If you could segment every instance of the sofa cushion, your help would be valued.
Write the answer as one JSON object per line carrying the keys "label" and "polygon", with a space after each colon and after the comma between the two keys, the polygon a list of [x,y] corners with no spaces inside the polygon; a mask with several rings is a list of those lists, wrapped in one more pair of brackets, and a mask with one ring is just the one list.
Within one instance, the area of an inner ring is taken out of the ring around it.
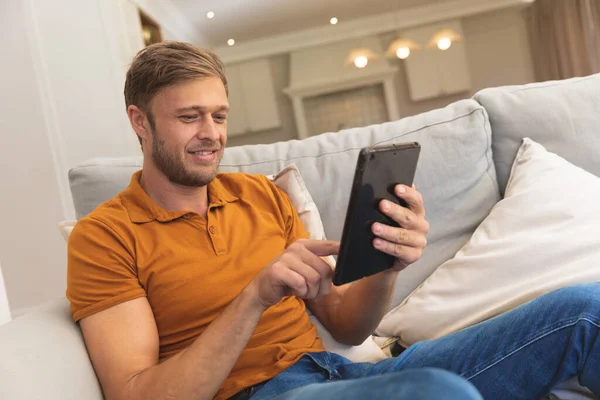
{"label": "sofa cushion", "polygon": [[587,77],[525,85],[485,89],[476,94],[474,98],[482,104],[488,112],[493,134],[492,138],[493,154],[501,192],[503,193],[509,176],[512,163],[523,138],[529,137],[570,162],[600,177],[600,107],[600,74]]}
{"label": "sofa cushion", "polygon": [[600,209],[597,205],[600,194],[600,178],[573,165],[530,139],[525,139],[518,152],[507,187],[505,198],[498,203],[455,257],[442,265],[398,307],[390,312],[378,328],[384,335],[399,335],[402,345],[409,345],[419,341],[438,338],[499,315],[548,292],[571,285],[600,281]]}
{"label": "sofa cushion", "polygon": [[61,299],[45,306],[34,312],[29,313],[0,327],[0,399],[20,399],[103,400],[103,395],[88,356],[80,330],[72,321],[67,299]]}
{"label": "sofa cushion", "polygon": [[[491,133],[486,111],[474,100],[463,100],[442,109],[384,124],[316,136],[301,141],[295,140],[272,144],[235,147],[226,149],[220,168],[222,172],[240,171],[249,173],[272,174],[293,162],[297,165],[320,212],[327,237],[333,240],[340,240],[358,153],[362,147],[384,144],[418,141],[423,146],[415,180],[416,186],[423,194],[430,224],[429,244],[421,260],[400,274],[392,304],[397,305],[443,262],[454,256],[499,199],[498,187],[491,151]],[[72,169],[69,174],[77,216],[83,216],[127,186],[132,173],[141,167],[141,158],[128,159],[96,159]]]}

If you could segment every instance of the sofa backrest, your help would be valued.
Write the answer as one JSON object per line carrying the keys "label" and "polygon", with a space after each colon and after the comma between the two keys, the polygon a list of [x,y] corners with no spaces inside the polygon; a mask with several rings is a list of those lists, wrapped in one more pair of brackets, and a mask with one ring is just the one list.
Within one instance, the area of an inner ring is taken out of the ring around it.
{"label": "sofa backrest", "polygon": [[492,136],[493,154],[501,192],[504,193],[513,161],[523,138],[528,137],[542,144],[549,150],[565,158],[570,162],[600,177],[600,73],[588,77],[515,86],[485,89],[476,94],[474,98],[484,106],[488,113],[492,128]]}
{"label": "sofa backrest", "polygon": [[[221,172],[242,171],[247,173],[272,174],[292,162],[297,165],[320,212],[328,239],[340,239],[358,152],[362,147],[384,144],[418,141],[422,147],[415,183],[423,194],[430,224],[429,245],[422,259],[401,274],[392,305],[398,304],[443,262],[452,257],[468,239],[499,198],[496,176],[491,151],[491,133],[486,111],[474,100],[464,100],[444,108],[390,123],[315,136],[302,141],[295,140],[266,145],[242,146],[227,149],[220,166]],[[71,188],[78,217],[85,215],[102,202],[111,198],[128,184],[131,174],[141,166],[141,158],[126,159],[96,159],[70,170]]]}
{"label": "sofa backrest", "polygon": [[77,325],[72,322],[67,299],[60,299],[1,326],[0,331],[0,399],[22,399],[103,400],[103,395],[87,353],[81,333]]}

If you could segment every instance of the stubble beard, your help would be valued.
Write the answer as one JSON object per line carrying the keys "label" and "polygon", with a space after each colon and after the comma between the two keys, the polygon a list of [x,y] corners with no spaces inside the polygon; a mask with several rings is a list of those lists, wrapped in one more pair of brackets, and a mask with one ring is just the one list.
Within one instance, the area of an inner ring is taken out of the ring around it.
{"label": "stubble beard", "polygon": [[[152,132],[153,136],[152,157],[153,161],[156,166],[171,182],[182,186],[195,187],[200,187],[208,185],[217,175],[217,168],[220,162],[222,155],[221,149],[217,153],[217,157],[215,165],[211,168],[207,165],[204,171],[191,171],[186,167],[186,163],[178,154],[170,153],[167,149],[164,140],[158,137],[157,132]],[[205,146],[211,148],[221,148],[220,143],[216,143],[207,139]]]}

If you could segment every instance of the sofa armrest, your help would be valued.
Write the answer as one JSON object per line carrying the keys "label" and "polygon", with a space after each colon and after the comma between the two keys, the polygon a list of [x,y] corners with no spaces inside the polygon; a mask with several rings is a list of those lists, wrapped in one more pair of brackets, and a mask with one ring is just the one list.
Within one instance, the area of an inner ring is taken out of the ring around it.
{"label": "sofa armrest", "polygon": [[38,309],[8,323],[0,326],[0,399],[38,399],[85,400],[104,399],[92,366],[79,328],[71,319],[68,303],[64,298],[47,304]]}

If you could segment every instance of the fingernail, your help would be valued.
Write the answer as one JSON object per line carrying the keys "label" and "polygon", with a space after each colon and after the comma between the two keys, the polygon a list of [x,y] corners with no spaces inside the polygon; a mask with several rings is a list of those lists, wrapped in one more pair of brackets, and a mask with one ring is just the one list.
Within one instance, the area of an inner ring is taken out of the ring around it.
{"label": "fingernail", "polygon": [[406,192],[406,188],[404,186],[398,185],[400,186],[397,186],[396,190],[398,194],[402,194]]}
{"label": "fingernail", "polygon": [[382,227],[378,224],[374,224],[374,232],[378,234],[382,232]]}
{"label": "fingernail", "polygon": [[380,239],[375,239],[374,241],[374,245],[377,247],[381,247],[383,245],[383,241]]}
{"label": "fingernail", "polygon": [[382,208],[383,206],[384,211],[389,211],[391,208],[391,206],[389,202],[387,201],[383,201]]}

